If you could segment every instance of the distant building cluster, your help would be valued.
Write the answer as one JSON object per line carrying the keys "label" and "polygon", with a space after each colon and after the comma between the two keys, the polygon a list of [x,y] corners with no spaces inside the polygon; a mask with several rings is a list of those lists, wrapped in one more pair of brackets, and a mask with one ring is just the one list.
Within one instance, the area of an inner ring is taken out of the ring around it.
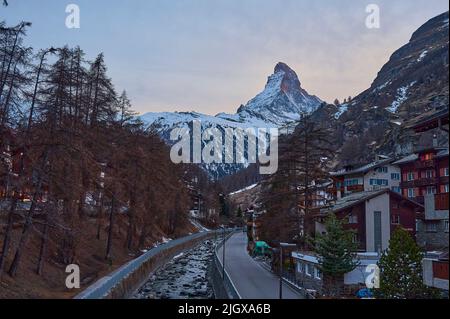
{"label": "distant building cluster", "polygon": [[[316,186],[316,193],[313,197],[314,217],[314,236],[325,232],[325,218],[332,212],[340,219],[345,221],[344,228],[354,230],[354,242],[358,244],[358,254],[359,266],[353,271],[345,275],[344,284],[349,288],[358,289],[364,287],[367,274],[364,269],[370,264],[377,264],[382,252],[388,248],[391,235],[397,227],[401,227],[409,232],[424,251],[426,257],[423,262],[425,284],[448,291],[449,197],[449,147],[439,147],[435,138],[432,145],[416,148],[412,154],[401,158],[392,158],[385,156],[377,156],[373,162],[358,167],[348,166],[337,172],[332,172],[330,182]],[[291,255],[295,265],[295,281],[302,287],[308,290],[321,293],[323,279],[319,269],[319,258],[314,253],[297,251]],[[411,127],[419,134],[438,127],[448,132],[448,109],[431,112],[416,119]],[[259,240],[258,229],[260,225],[258,219],[262,213],[252,209],[247,212],[249,235],[249,239],[255,241]]]}

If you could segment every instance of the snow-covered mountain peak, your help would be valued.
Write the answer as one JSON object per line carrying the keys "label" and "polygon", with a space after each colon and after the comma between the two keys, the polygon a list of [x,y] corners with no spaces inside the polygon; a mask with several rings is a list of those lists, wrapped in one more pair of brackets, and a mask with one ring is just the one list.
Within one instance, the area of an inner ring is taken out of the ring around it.
{"label": "snow-covered mountain peak", "polygon": [[283,76],[280,89],[285,92],[289,92],[295,90],[301,89],[301,83],[295,71],[291,69],[288,65],[282,62],[280,62],[275,66],[274,73],[275,74],[279,74],[283,73]]}
{"label": "snow-covered mountain peak", "polygon": [[309,94],[302,87],[299,79],[296,73],[285,63],[280,62],[275,67],[274,72],[268,79],[267,83],[263,91],[245,105],[240,107],[238,111],[241,117],[254,117],[268,121],[278,126],[282,126],[289,122],[298,121],[302,114],[309,114],[315,111],[322,102],[318,97]]}
{"label": "snow-covered mountain peak", "polygon": [[[242,105],[235,114],[220,113],[215,116],[197,113],[198,112],[178,112],[148,113],[141,116],[141,120],[158,131],[162,138],[169,142],[170,131],[174,128],[189,128],[193,120],[199,120],[203,130],[207,128],[217,128],[222,131],[227,128],[281,128],[299,120],[303,114],[314,112],[323,102],[315,96],[309,95],[301,86],[298,76],[287,64],[280,62],[275,66],[274,73],[269,76],[265,87],[263,91],[245,105]],[[222,176],[236,171],[246,166],[232,164],[226,165],[211,165],[203,167],[214,177]]]}

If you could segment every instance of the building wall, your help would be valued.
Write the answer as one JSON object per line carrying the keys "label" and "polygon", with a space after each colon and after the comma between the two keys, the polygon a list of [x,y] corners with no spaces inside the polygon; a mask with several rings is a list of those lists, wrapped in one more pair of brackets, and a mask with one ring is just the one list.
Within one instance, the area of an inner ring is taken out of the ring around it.
{"label": "building wall", "polygon": [[[408,201],[392,196],[390,196],[390,207],[391,225],[390,227],[392,232],[398,227],[400,226],[405,229],[415,238],[416,234],[416,225],[417,215],[415,207]],[[400,225],[393,223],[393,217],[394,215],[399,217]]]}
{"label": "building wall", "polygon": [[[343,194],[340,194],[344,196],[352,193],[364,191],[364,175],[360,174],[356,175],[348,175],[344,177],[343,183]],[[346,185],[346,181],[350,181],[348,180],[357,180],[357,184],[353,185],[345,186]]]}
{"label": "building wall", "polygon": [[444,262],[426,258],[422,260],[423,276],[423,280],[425,285],[448,291],[449,290],[448,269],[448,261]]}
{"label": "building wall", "polygon": [[[386,165],[383,167],[387,167],[387,173],[382,173],[378,172],[375,170],[371,170],[365,174],[364,179],[364,189],[367,191],[378,189],[381,189],[388,188],[392,190],[392,187],[400,187],[401,177],[401,172],[400,167],[399,167],[395,165]],[[388,181],[388,185],[386,186],[375,187],[369,184],[371,179],[381,179],[386,180]],[[390,177],[392,173],[396,173],[400,175],[400,179],[398,180],[394,180]]]}
{"label": "building wall", "polygon": [[366,223],[366,252],[377,252],[375,245],[374,220],[374,212],[378,211],[381,212],[381,227],[382,251],[388,248],[389,244],[391,228],[390,221],[391,220],[390,213],[390,204],[389,193],[386,193],[367,201],[365,205],[366,215],[365,221]]}
{"label": "building wall", "polygon": [[337,213],[336,215],[339,219],[343,219],[348,218],[349,215],[352,214],[356,216],[358,222],[355,224],[351,224],[347,223],[343,225],[346,230],[352,230],[356,232],[358,237],[359,245],[358,249],[361,251],[366,251],[366,224],[365,203],[360,204],[355,206],[351,208]]}
{"label": "building wall", "polygon": [[[417,244],[421,247],[426,250],[443,250],[448,249],[449,241],[449,233],[445,231],[445,220],[433,220],[435,221],[417,220],[417,227],[418,227],[416,236]],[[431,231],[427,230],[427,224],[431,223],[436,224],[436,231]]]}
{"label": "building wall", "polygon": [[[448,249],[449,238],[448,234],[445,230],[445,220],[448,220],[448,203],[439,206],[440,211],[436,209],[436,198],[441,198],[446,195],[427,195],[427,186],[434,186],[436,194],[443,194],[445,191],[445,187],[449,182],[449,177],[444,174],[449,165],[448,161],[448,157],[435,158],[431,160],[425,161],[424,154],[420,154],[417,161],[401,165],[402,175],[402,192],[404,196],[408,197],[408,189],[414,189],[415,200],[425,205],[425,217],[421,220],[417,220],[417,231],[416,238],[418,245],[427,250],[437,250]],[[426,177],[427,170],[433,171],[432,185]],[[409,172],[414,172],[414,181],[408,181],[407,176]],[[435,225],[436,230],[430,230],[429,225]],[[447,210],[442,210],[446,206]]]}
{"label": "building wall", "polygon": [[[323,279],[317,279],[314,275],[314,270],[319,264],[295,258],[294,257],[295,263],[295,274],[296,284],[303,288],[317,291],[321,295],[323,291]],[[311,275],[307,275],[305,271],[306,265],[309,265],[313,270]],[[300,271],[299,265],[303,265],[303,271]]]}
{"label": "building wall", "polygon": [[[427,194],[427,186],[434,186],[437,194],[444,192],[444,186],[449,184],[449,177],[444,175],[444,169],[449,167],[449,157],[442,157],[427,161],[423,160],[423,154],[420,154],[418,161],[407,163],[401,165],[402,187],[402,192],[403,196],[408,197],[408,189],[414,189],[416,200],[420,201],[424,200],[420,198]],[[426,171],[432,171],[433,173],[432,182],[426,181]],[[414,181],[408,181],[407,177],[410,172],[414,174]],[[429,163],[429,166],[423,164],[426,162]],[[420,167],[421,163],[423,167]]]}

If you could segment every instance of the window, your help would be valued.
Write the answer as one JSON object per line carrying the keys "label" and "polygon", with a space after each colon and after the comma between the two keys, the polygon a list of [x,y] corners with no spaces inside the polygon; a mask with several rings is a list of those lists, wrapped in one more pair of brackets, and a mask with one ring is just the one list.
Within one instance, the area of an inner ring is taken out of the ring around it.
{"label": "window", "polygon": [[322,279],[322,274],[320,270],[321,269],[319,269],[315,267],[314,270],[314,278],[320,280]]}
{"label": "window", "polygon": [[411,189],[408,189],[408,198],[414,198],[415,196],[415,190],[413,188],[409,188]]}
{"label": "window", "polygon": [[395,225],[400,225],[400,215],[392,215],[391,218],[391,223]]}
{"label": "window", "polygon": [[449,176],[449,168],[447,167],[445,168],[444,169],[444,176]]}
{"label": "window", "polygon": [[414,172],[409,172],[407,175],[407,181],[413,181],[414,179]]}
{"label": "window", "polygon": [[388,180],[382,179],[370,179],[369,182],[370,185],[373,186],[388,186]]}
{"label": "window", "polygon": [[376,172],[381,173],[386,173],[388,172],[388,168],[386,167],[379,167],[375,169]]}
{"label": "window", "polygon": [[357,224],[358,222],[358,216],[353,214],[349,214],[348,219],[348,223],[351,224]]}
{"label": "window", "polygon": [[445,220],[444,223],[444,228],[445,232],[447,232],[448,234],[449,230],[449,220]]}
{"label": "window", "polygon": [[304,265],[303,263],[299,261],[297,264],[297,272],[300,273],[304,273]]}
{"label": "window", "polygon": [[437,232],[437,223],[433,222],[431,223],[427,223],[426,226],[426,231],[429,232]]}
{"label": "window", "polygon": [[398,186],[394,186],[391,188],[393,190],[391,191],[401,194],[401,188]]}
{"label": "window", "polygon": [[306,264],[306,275],[311,277],[313,273],[313,266],[309,264]]}
{"label": "window", "polygon": [[354,186],[359,185],[359,180],[357,179],[349,179],[351,180],[346,180],[345,182],[345,186]]}
{"label": "window", "polygon": [[426,194],[430,195],[435,194],[436,194],[436,188],[433,186],[428,186],[426,189]]}
{"label": "window", "polygon": [[449,184],[445,184],[443,188],[443,193],[449,193]]}
{"label": "window", "polygon": [[427,170],[425,174],[425,177],[428,178],[433,178],[434,176],[434,171],[432,170]]}
{"label": "window", "polygon": [[391,173],[391,179],[394,180],[400,180],[400,175],[401,177],[400,173]]}

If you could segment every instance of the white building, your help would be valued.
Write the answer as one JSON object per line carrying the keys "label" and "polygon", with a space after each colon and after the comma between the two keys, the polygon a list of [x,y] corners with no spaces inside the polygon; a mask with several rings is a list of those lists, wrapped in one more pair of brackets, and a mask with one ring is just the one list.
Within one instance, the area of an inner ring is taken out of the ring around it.
{"label": "white building", "polygon": [[401,169],[392,163],[396,160],[383,156],[377,156],[375,161],[366,165],[356,168],[352,166],[349,166],[339,171],[330,173],[334,180],[338,199],[353,193],[365,191],[373,191],[387,188],[397,193],[401,193],[400,182],[401,184]]}

